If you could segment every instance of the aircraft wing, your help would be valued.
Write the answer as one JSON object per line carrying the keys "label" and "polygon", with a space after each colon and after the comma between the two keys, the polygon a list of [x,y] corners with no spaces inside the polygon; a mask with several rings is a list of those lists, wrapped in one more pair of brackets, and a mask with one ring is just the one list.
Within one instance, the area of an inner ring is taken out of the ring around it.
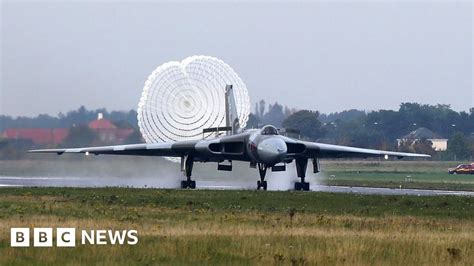
{"label": "aircraft wing", "polygon": [[399,158],[408,157],[428,158],[432,156],[425,154],[408,153],[379,150],[359,148],[346,146],[335,145],[312,142],[302,142],[306,147],[305,155],[309,157],[328,158],[356,158],[379,157],[386,157],[390,156]]}
{"label": "aircraft wing", "polygon": [[30,150],[31,153],[55,153],[59,155],[66,153],[81,153],[98,155],[101,154],[126,155],[153,156],[158,156],[179,157],[187,153],[193,148],[197,141],[181,141],[183,142],[169,143],[158,143],[148,144],[144,143],[140,144],[120,145],[76,148],[54,149],[48,149]]}

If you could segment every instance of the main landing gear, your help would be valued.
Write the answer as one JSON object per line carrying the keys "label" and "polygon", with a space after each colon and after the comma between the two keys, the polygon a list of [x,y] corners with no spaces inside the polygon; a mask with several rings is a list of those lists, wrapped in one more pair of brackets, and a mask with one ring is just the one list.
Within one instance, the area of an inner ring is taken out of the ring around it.
{"label": "main landing gear", "polygon": [[181,158],[181,168],[184,173],[186,177],[186,180],[181,181],[181,188],[186,188],[195,189],[196,187],[196,181],[192,180],[191,179],[192,170],[194,161],[192,157],[190,156],[186,156]]}
{"label": "main landing gear", "polygon": [[264,164],[258,163],[258,168],[260,176],[260,180],[258,181],[257,182],[257,190],[260,190],[260,188],[263,188],[263,190],[267,190],[267,181],[264,180],[266,174],[267,168]]}
{"label": "main landing gear", "polygon": [[[310,191],[310,186],[309,182],[306,182],[305,179],[306,171],[308,163],[308,158],[296,158],[295,162],[297,173],[298,178],[300,178],[301,182],[295,182],[294,189],[297,191],[301,190],[306,191]],[[257,183],[257,190],[264,189],[262,190],[267,190],[267,181],[265,181],[265,177],[267,170],[267,166],[261,163],[250,163],[250,167],[254,168],[258,166],[259,173],[260,175],[260,179]],[[317,174],[320,170],[319,162],[318,158],[313,158],[313,172]],[[272,169],[279,169],[274,166],[271,170],[276,171]]]}
{"label": "main landing gear", "polygon": [[297,171],[297,175],[301,180],[301,182],[295,182],[295,184],[294,188],[298,191],[298,190],[309,191],[310,187],[309,183],[307,182],[305,182],[305,177],[308,161],[306,158],[299,158],[301,159],[296,159],[295,162]]}

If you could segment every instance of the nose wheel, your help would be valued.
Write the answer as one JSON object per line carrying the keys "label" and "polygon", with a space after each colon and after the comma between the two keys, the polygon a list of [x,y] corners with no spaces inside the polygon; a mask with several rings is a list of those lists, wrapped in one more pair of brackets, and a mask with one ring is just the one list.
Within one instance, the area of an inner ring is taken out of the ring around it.
{"label": "nose wheel", "polygon": [[263,190],[267,190],[267,181],[265,181],[265,177],[267,169],[267,168],[264,164],[258,163],[258,167],[260,178],[259,182],[258,180],[257,183],[257,190],[259,190],[262,188]]}

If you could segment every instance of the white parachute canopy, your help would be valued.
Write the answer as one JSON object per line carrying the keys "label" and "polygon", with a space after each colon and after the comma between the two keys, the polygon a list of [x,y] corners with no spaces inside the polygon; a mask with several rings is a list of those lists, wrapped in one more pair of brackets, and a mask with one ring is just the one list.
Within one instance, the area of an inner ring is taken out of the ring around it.
{"label": "white parachute canopy", "polygon": [[166,142],[184,140],[197,139],[202,137],[202,130],[206,128],[225,126],[225,85],[233,85],[236,107],[241,127],[245,127],[250,111],[250,102],[246,86],[234,70],[227,64],[221,60],[210,56],[191,56],[180,62],[172,61],[161,65],[154,70],[146,81],[138,107],[138,124],[142,135],[147,143]]}

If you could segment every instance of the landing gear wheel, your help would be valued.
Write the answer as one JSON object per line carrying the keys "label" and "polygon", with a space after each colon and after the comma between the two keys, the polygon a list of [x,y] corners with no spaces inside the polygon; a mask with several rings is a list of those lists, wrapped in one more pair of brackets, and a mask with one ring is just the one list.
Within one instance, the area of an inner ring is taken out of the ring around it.
{"label": "landing gear wheel", "polygon": [[263,188],[263,190],[267,190],[267,181],[259,181],[261,180],[257,181],[257,190],[260,190],[260,188]]}
{"label": "landing gear wheel", "polygon": [[310,187],[310,186],[309,182],[302,182],[302,187],[303,191],[309,191]]}
{"label": "landing gear wheel", "polygon": [[307,162],[308,160],[304,158],[297,158],[295,161],[296,168],[297,172],[297,176],[301,179],[301,182],[296,182],[295,185],[295,190],[297,191],[301,190],[305,191],[309,191],[309,189],[310,187],[308,182],[305,182],[305,175],[307,167]]}
{"label": "landing gear wheel", "polygon": [[196,181],[192,180],[184,180],[182,181],[181,182],[181,188],[186,189],[186,188],[195,189],[196,187]]}
{"label": "landing gear wheel", "polygon": [[305,191],[309,191],[310,187],[309,183],[307,182],[295,182],[295,190],[297,191],[301,190]]}
{"label": "landing gear wheel", "polygon": [[301,183],[299,182],[295,182],[294,188],[296,192],[297,191],[301,190]]}
{"label": "landing gear wheel", "polygon": [[267,190],[267,181],[264,180],[265,178],[267,167],[265,165],[258,163],[258,168],[260,176],[260,180],[257,181],[257,190],[260,190],[260,188],[263,188],[263,190]]}

